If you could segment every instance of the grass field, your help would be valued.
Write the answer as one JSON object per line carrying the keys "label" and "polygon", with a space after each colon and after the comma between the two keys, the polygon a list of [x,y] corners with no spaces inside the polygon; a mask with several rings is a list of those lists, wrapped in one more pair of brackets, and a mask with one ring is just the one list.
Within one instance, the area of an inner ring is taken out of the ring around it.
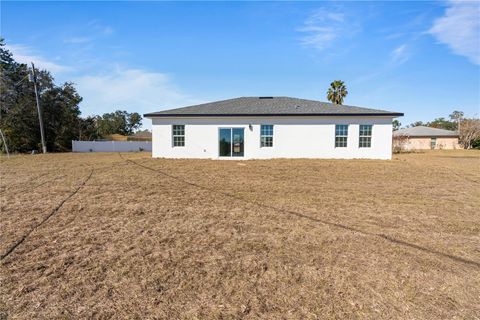
{"label": "grass field", "polygon": [[224,161],[151,159],[147,153],[113,154],[56,154],[0,158],[1,231],[0,236],[0,317],[28,319],[111,318],[206,319],[307,319],[330,318],[411,319],[479,319],[480,312],[480,151],[437,151],[418,154],[395,155],[393,161],[355,160],[310,160]]}

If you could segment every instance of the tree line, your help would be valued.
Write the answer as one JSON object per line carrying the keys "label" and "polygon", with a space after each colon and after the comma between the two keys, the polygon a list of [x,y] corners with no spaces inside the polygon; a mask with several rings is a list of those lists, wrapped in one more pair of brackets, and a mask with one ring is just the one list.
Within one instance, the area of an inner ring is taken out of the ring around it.
{"label": "tree line", "polygon": [[[82,98],[76,90],[72,82],[66,82],[61,85],[55,85],[53,76],[46,70],[36,70],[36,77],[44,126],[46,147],[48,151],[66,151],[71,150],[71,140],[90,140],[101,139],[112,134],[130,135],[141,127],[142,119],[139,114],[118,110],[114,112],[95,116],[81,117],[79,106]],[[5,48],[5,41],[0,38],[0,128],[4,134],[7,145],[11,152],[28,152],[41,149],[40,128],[36,106],[34,87],[31,81],[32,69],[28,65],[15,61],[11,52]],[[2,150],[6,147],[0,139],[0,146]]]}

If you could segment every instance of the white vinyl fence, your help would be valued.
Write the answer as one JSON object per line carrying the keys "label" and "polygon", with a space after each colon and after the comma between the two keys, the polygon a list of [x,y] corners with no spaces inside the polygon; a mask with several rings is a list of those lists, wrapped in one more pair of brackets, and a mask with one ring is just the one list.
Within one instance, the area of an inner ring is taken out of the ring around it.
{"label": "white vinyl fence", "polygon": [[148,151],[152,150],[152,141],[72,141],[72,151],[75,152],[129,152]]}

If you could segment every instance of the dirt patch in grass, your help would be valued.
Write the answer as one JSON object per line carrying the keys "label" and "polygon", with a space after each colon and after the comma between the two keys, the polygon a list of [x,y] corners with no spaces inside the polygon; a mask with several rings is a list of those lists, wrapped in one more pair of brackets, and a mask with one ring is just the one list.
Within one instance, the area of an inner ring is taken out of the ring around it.
{"label": "dirt patch in grass", "polygon": [[[122,154],[56,154],[2,158],[0,166],[1,227],[0,248],[2,254],[36,227],[15,250],[1,261],[0,313],[15,318],[148,318],[174,319],[277,318],[283,319],[350,318],[479,318],[480,274],[480,152],[459,150],[395,155],[393,161],[347,160],[307,160],[229,161],[151,159],[148,153]],[[41,226],[37,226],[90,175],[90,179]]]}

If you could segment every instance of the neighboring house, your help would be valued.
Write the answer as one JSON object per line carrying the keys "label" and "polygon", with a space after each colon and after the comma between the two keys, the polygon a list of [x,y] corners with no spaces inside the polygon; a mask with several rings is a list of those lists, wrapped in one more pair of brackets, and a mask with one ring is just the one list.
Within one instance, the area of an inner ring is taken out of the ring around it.
{"label": "neighboring house", "polygon": [[152,134],[150,131],[144,130],[145,131],[141,131],[137,132],[130,136],[128,138],[129,141],[152,141]]}
{"label": "neighboring house", "polygon": [[100,140],[109,141],[127,141],[127,136],[119,134],[109,134],[111,135],[108,135],[103,139]]}
{"label": "neighboring house", "polygon": [[402,143],[404,149],[409,150],[441,149],[460,149],[459,138],[458,132],[441,129],[422,126],[417,126],[415,127],[400,129],[393,132],[394,139],[400,141],[397,143]]}
{"label": "neighboring house", "polygon": [[290,158],[354,158],[391,159],[392,141],[392,119],[404,115],[402,113],[333,104],[317,101],[286,97],[243,97],[146,114],[144,116],[152,119],[152,157],[179,158],[248,159]]}

